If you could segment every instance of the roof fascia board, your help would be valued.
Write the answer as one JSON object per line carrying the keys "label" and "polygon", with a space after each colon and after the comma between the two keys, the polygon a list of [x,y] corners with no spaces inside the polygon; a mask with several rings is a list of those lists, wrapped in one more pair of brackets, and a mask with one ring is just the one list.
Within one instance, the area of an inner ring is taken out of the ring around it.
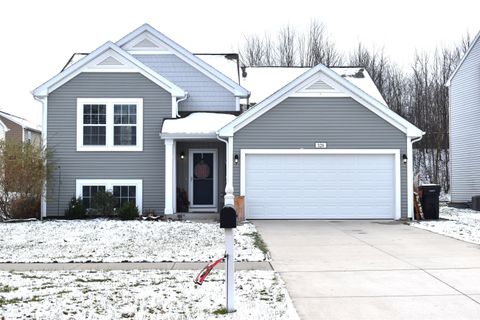
{"label": "roof fascia board", "polygon": [[468,56],[470,52],[473,48],[477,42],[480,38],[480,31],[479,31],[469,47],[456,67],[445,84],[448,88],[450,86],[451,82],[458,71]]}
{"label": "roof fascia board", "polygon": [[[139,61],[112,42],[108,41],[88,55],[52,78],[40,86],[33,90],[32,94],[37,97],[46,96],[53,91],[74,77],[83,72],[84,67],[94,60],[109,49],[118,54],[132,64],[132,65],[139,70],[137,71],[176,97],[181,97],[185,96],[186,92],[176,85],[163,77]],[[89,72],[104,72],[106,71],[110,72],[113,70],[105,70],[100,69],[96,70],[89,70]]]}
{"label": "roof fascia board", "polygon": [[243,97],[249,97],[250,92],[225,75],[214,68],[204,61],[197,57],[181,46],[148,24],[144,24],[135,30],[125,36],[115,43],[120,47],[121,47],[132,40],[139,36],[144,32],[148,32],[165,44],[181,59],[220,84],[236,96]]}

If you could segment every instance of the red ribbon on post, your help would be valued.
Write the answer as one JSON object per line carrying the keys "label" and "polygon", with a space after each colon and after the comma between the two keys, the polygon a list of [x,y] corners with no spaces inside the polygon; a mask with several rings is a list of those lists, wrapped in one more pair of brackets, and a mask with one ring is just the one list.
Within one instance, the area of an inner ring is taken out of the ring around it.
{"label": "red ribbon on post", "polygon": [[203,268],[194,280],[194,283],[198,285],[202,285],[203,282],[208,275],[214,267],[225,259],[225,256],[215,261],[208,264],[207,265],[207,266]]}

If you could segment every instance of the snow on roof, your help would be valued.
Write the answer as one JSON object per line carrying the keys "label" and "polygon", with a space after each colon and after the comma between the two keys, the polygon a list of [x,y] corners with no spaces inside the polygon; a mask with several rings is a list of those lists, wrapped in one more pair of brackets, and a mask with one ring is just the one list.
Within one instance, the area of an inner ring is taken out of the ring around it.
{"label": "snow on roof", "polygon": [[[295,79],[311,68],[307,67],[246,67],[247,77],[241,79],[241,85],[251,91],[250,103],[259,103],[269,96]],[[361,67],[331,67],[330,69],[334,71],[341,76],[386,106],[386,103],[366,70]]]}
{"label": "snow on roof", "polygon": [[37,131],[41,131],[41,126],[32,122],[31,122],[24,118],[16,116],[6,112],[2,111],[0,111],[0,115],[9,120],[25,128],[27,128],[32,129]]}
{"label": "snow on roof", "polygon": [[388,105],[383,98],[377,87],[368,73],[363,67],[333,67],[329,68],[344,78],[372,97],[380,102],[385,105]]}
{"label": "snow on roof", "polygon": [[239,71],[237,62],[238,55],[233,53],[231,54],[194,54],[199,58],[225,75],[237,83],[239,83]]}
{"label": "snow on roof", "polygon": [[286,85],[311,68],[295,67],[247,67],[246,70],[247,76],[241,78],[241,85],[251,92],[250,103],[259,103]]}
{"label": "snow on roof", "polygon": [[215,134],[217,131],[236,118],[236,116],[230,114],[212,113],[203,113],[199,112],[197,113],[193,113],[184,118],[174,119],[168,119],[163,122],[162,134]]}

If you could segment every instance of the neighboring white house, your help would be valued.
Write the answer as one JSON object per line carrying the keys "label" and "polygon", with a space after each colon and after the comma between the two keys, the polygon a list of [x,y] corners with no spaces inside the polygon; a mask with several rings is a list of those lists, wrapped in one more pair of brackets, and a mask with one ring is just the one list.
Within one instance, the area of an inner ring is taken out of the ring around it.
{"label": "neighboring white house", "polygon": [[451,201],[455,203],[463,203],[471,201],[472,196],[480,195],[480,47],[480,32],[475,38],[459,64],[452,74],[446,84],[449,88],[450,104],[450,171]]}

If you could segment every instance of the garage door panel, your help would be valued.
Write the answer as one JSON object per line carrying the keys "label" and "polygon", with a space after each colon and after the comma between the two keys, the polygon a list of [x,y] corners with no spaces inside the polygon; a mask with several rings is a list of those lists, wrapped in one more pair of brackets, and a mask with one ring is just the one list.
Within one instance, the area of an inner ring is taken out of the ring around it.
{"label": "garage door panel", "polygon": [[361,155],[341,154],[290,154],[286,155],[272,154],[247,154],[245,164],[245,205],[247,218],[270,219],[282,218],[297,219],[317,218],[322,219],[364,219],[368,218],[383,219],[394,219],[395,193],[395,163],[393,154],[365,154]]}

